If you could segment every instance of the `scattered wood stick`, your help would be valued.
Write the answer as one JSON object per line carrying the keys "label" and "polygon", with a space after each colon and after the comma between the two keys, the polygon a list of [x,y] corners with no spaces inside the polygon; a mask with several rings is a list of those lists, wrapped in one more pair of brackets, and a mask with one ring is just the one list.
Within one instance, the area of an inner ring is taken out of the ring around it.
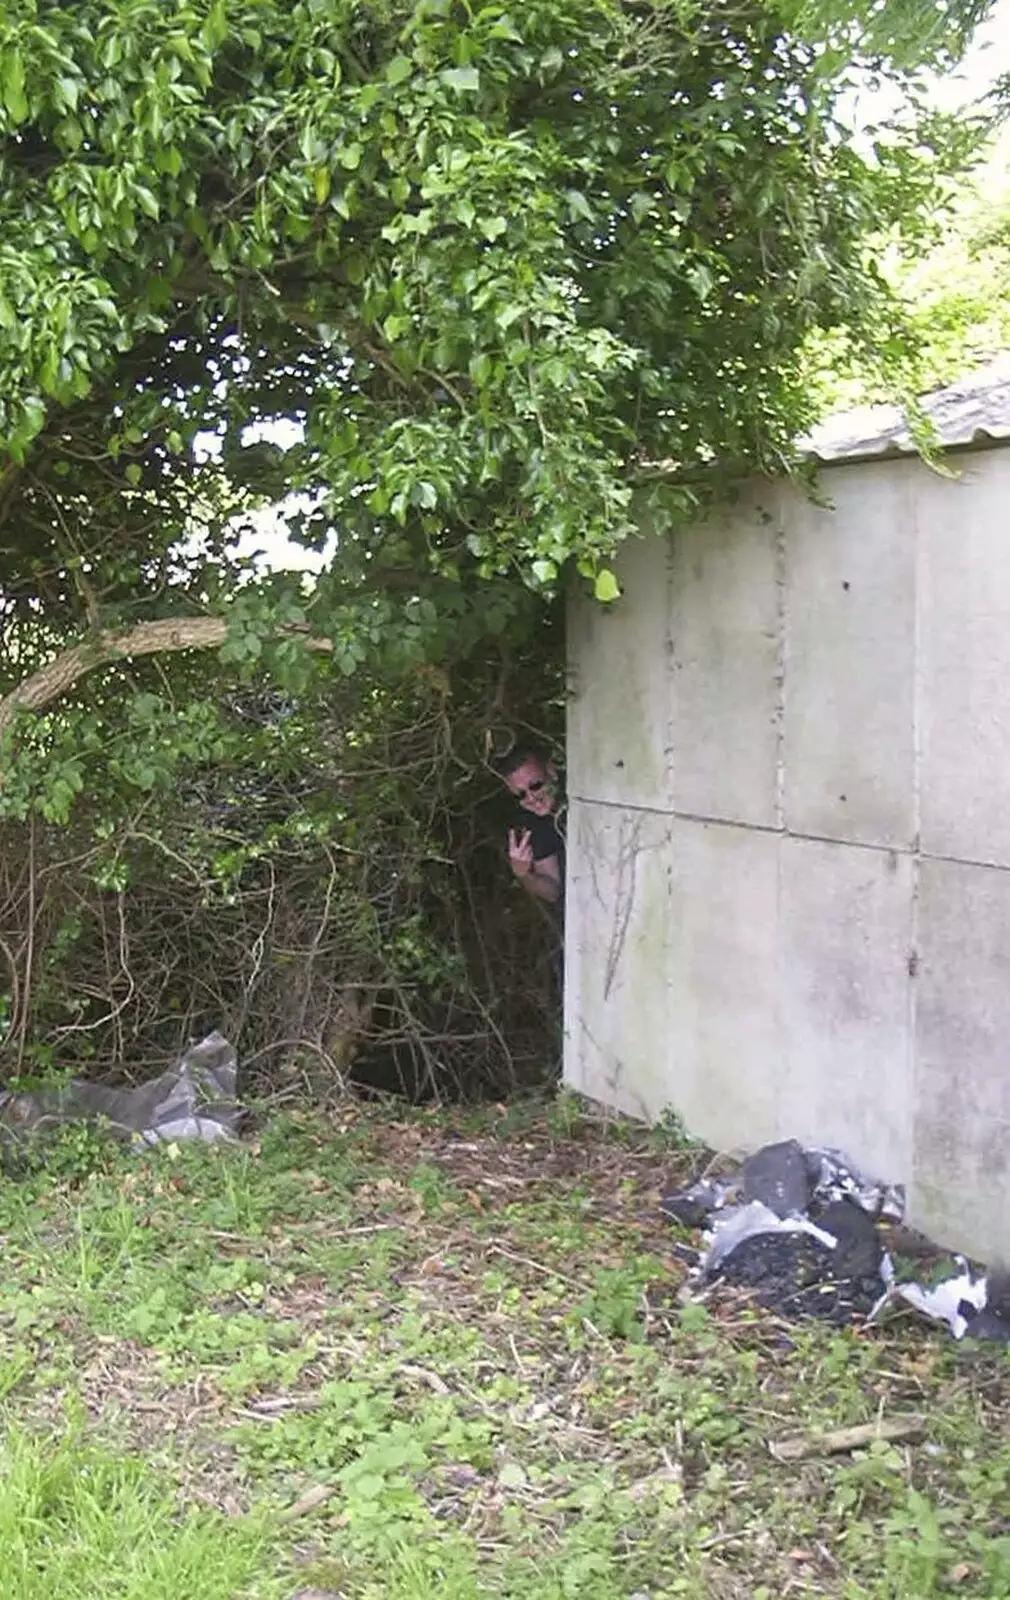
{"label": "scattered wood stick", "polygon": [[416,1378],[423,1382],[435,1393],[444,1396],[448,1395],[452,1392],[450,1388],[438,1374],[423,1367],[410,1364],[402,1364],[398,1370],[402,1374]]}
{"label": "scattered wood stick", "polygon": [[305,1395],[262,1399],[243,1409],[242,1414],[255,1420],[270,1420],[286,1412],[295,1411],[314,1411],[324,1403],[318,1395]]}
{"label": "scattered wood stick", "polygon": [[289,1507],[280,1514],[280,1520],[286,1523],[317,1509],[333,1496],[336,1491],[333,1485],[318,1484],[309,1488]]}
{"label": "scattered wood stick", "polygon": [[918,1414],[907,1414],[816,1434],[788,1436],[769,1443],[770,1453],[779,1461],[798,1461],[817,1456],[845,1453],[863,1447],[876,1441],[895,1442],[920,1437],[926,1430],[926,1419]]}
{"label": "scattered wood stick", "polygon": [[580,1291],[584,1289],[584,1285],[546,1265],[524,1255],[520,1254],[491,1241],[487,1246],[487,1253],[501,1256],[518,1264],[523,1265],[555,1279]]}

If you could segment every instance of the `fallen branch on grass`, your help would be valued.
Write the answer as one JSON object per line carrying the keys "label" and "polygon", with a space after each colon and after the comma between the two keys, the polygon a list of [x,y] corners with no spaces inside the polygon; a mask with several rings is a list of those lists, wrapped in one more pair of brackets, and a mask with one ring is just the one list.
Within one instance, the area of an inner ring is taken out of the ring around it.
{"label": "fallen branch on grass", "polygon": [[280,1522],[288,1523],[322,1506],[336,1493],[334,1485],[318,1484],[309,1488],[290,1506],[280,1513]]}
{"label": "fallen branch on grass", "polygon": [[817,1434],[788,1436],[769,1444],[770,1453],[779,1461],[789,1462],[802,1460],[817,1456],[845,1453],[860,1448],[877,1441],[896,1442],[920,1437],[925,1432],[926,1420],[919,1414],[910,1414]]}

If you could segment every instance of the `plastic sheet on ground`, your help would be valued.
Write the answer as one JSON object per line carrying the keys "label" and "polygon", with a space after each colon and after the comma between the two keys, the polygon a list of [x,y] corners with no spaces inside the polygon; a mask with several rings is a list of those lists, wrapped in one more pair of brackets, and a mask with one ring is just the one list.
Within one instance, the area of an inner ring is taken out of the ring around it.
{"label": "plastic sheet on ground", "polygon": [[818,1317],[839,1324],[860,1319],[872,1322],[889,1303],[904,1302],[928,1318],[945,1323],[955,1338],[969,1337],[1010,1343],[1010,1276],[972,1272],[962,1257],[953,1258],[957,1270],[933,1286],[898,1281],[881,1223],[902,1222],[905,1208],[904,1188],[875,1179],[851,1164],[839,1150],[824,1148],[805,1149],[795,1141],[784,1141],[756,1151],[735,1174],[709,1178],[663,1196],[662,1210],[670,1219],[704,1231],[692,1274],[699,1290],[717,1281],[751,1289],[760,1303],[787,1316]]}
{"label": "plastic sheet on ground", "polygon": [[943,1281],[930,1289],[916,1283],[897,1285],[894,1292],[900,1298],[931,1319],[946,1322],[955,1339],[962,1339],[969,1328],[973,1312],[984,1311],[987,1301],[986,1282],[984,1277],[974,1281],[965,1263],[964,1270],[957,1276]]}
{"label": "plastic sheet on ground", "polygon": [[0,1095],[0,1137],[7,1159],[15,1159],[51,1131],[78,1121],[95,1121],[129,1141],[145,1145],[192,1140],[208,1143],[236,1138],[244,1110],[236,1099],[237,1053],[227,1039],[216,1030],[186,1052],[178,1062],[153,1080],[133,1088],[111,1088],[82,1081],[72,1081],[62,1086],[23,1093],[7,1091]]}
{"label": "plastic sheet on ground", "polygon": [[813,1177],[815,1193],[822,1201],[850,1199],[871,1215],[898,1222],[904,1218],[906,1203],[905,1186],[884,1183],[863,1173],[849,1162],[841,1152],[833,1149],[814,1149],[804,1153]]}
{"label": "plastic sheet on ground", "polygon": [[780,1218],[760,1201],[752,1201],[745,1205],[724,1211],[711,1235],[711,1242],[703,1261],[703,1271],[710,1276],[735,1249],[748,1238],[770,1233],[804,1233],[815,1238],[829,1249],[835,1249],[836,1240],[805,1217]]}

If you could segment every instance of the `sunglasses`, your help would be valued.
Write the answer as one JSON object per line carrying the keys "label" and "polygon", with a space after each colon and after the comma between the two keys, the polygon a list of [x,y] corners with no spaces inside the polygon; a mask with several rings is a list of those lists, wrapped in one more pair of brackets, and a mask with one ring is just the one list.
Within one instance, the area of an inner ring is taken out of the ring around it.
{"label": "sunglasses", "polygon": [[547,785],[545,780],[534,780],[526,786],[518,788],[514,792],[517,798],[521,800],[533,795],[538,794],[544,790]]}

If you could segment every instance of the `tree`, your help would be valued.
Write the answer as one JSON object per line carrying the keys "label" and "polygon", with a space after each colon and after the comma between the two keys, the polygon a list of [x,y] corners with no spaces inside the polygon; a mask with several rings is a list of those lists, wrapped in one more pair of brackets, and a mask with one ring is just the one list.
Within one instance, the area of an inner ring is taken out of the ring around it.
{"label": "tree", "polygon": [[1010,130],[1004,129],[993,141],[972,182],[959,184],[948,219],[935,246],[916,261],[894,264],[894,286],[908,305],[908,322],[911,335],[910,364],[918,394],[948,384],[1010,348]]}
{"label": "tree", "polygon": [[[0,524],[15,592],[30,592],[34,560],[75,575],[60,603],[93,628],[105,606],[146,602],[150,567],[187,548],[187,505],[215,473],[193,462],[196,435],[215,431],[224,452],[217,474],[238,497],[306,490],[317,498],[295,529],[309,545],[340,528],[340,561],[317,591],[314,614],[348,668],[364,643],[426,649],[470,611],[508,607],[508,587],[453,601],[451,589],[476,577],[550,586],[569,560],[592,578],[633,524],[629,505],[636,473],[650,461],[694,466],[729,456],[779,466],[808,410],[796,359],[810,330],[843,325],[870,339],[889,300],[866,244],[871,235],[918,228],[950,149],[935,122],[890,131],[869,160],[844,141],[835,110],[854,61],[896,76],[956,49],[984,6],[803,4],[533,0],[513,13],[502,3],[226,0],[13,1],[0,39]],[[301,421],[305,439],[286,453],[242,449],[245,428],[280,416]],[[234,575],[220,565],[219,601],[234,593]],[[48,556],[26,555],[43,524]]]}
{"label": "tree", "polygon": [[[912,399],[947,385],[1010,349],[1010,130],[999,118],[991,137],[980,146],[975,167],[950,186],[948,205],[938,218],[934,238],[908,259],[893,249],[882,256],[881,264],[903,309],[895,334],[898,360],[903,371],[902,398]],[[843,328],[810,341],[807,353],[810,393],[818,397],[823,411],[894,399],[879,363],[868,361]]]}

